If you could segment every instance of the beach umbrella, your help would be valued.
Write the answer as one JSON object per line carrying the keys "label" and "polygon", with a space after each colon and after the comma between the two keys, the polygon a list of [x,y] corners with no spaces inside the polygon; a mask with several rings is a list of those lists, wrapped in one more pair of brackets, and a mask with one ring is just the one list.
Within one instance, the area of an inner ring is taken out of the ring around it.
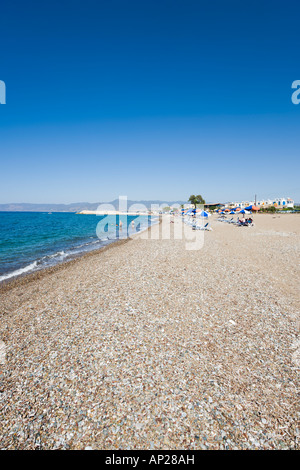
{"label": "beach umbrella", "polygon": [[200,214],[200,217],[208,217],[209,215],[206,211],[202,211]]}
{"label": "beach umbrella", "polygon": [[260,210],[260,208],[256,206],[252,206],[252,211],[256,211]]}
{"label": "beach umbrella", "polygon": [[195,208],[190,210],[187,212],[191,215],[195,215],[196,213],[196,209]]}
{"label": "beach umbrella", "polygon": [[233,210],[231,210],[230,214],[235,214],[235,211]]}

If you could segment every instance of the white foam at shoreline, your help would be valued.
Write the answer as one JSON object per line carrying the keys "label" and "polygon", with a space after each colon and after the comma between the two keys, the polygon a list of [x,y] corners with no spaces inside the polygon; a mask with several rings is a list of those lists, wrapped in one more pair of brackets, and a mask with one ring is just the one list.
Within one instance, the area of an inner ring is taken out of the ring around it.
{"label": "white foam at shoreline", "polygon": [[9,278],[17,276],[32,270],[36,268],[37,266],[37,261],[35,261],[29,265],[25,267],[12,272],[5,275],[0,276],[0,282]]}
{"label": "white foam at shoreline", "polygon": [[[17,277],[35,270],[44,268],[51,266],[46,260],[50,261],[57,257],[61,262],[68,257],[74,257],[74,255],[79,255],[94,250],[77,250],[80,248],[97,245],[102,243],[108,241],[112,242],[118,239],[118,237],[108,237],[99,239],[89,243],[85,243],[74,247],[72,251],[66,252],[62,250],[53,254],[46,255],[23,268],[18,269],[10,273],[4,274],[0,277],[0,282],[10,279],[14,277]],[[152,225],[156,225],[159,219],[152,221],[151,225],[142,226],[138,232],[128,233],[128,238],[133,237],[147,230]]]}

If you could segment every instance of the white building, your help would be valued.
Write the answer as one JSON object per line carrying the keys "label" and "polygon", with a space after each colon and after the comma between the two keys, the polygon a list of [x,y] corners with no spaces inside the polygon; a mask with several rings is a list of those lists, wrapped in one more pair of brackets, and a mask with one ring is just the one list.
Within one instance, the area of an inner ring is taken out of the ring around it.
{"label": "white building", "polygon": [[293,208],[294,206],[294,200],[288,197],[289,198],[278,198],[263,200],[257,202],[258,207],[268,207],[273,206],[279,208],[288,208],[286,207]]}
{"label": "white building", "polygon": [[[289,198],[279,198],[260,200],[256,202],[256,206],[263,208],[273,206],[279,208],[293,208],[294,206],[294,200],[288,197]],[[251,205],[255,205],[255,201],[241,201],[237,202],[229,202],[224,205],[225,208],[229,208],[238,207],[242,209]]]}

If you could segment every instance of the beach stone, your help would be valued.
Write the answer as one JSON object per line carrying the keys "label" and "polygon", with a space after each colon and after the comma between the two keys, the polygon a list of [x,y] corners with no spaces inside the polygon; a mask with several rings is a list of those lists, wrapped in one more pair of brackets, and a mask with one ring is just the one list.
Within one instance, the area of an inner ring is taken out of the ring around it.
{"label": "beach stone", "polygon": [[[298,342],[299,329],[298,290],[299,267],[295,261],[299,255],[300,217],[296,214],[274,219],[270,216],[256,214],[254,227],[243,228],[217,221],[217,217],[211,216],[212,231],[205,233],[203,246],[198,250],[188,250],[184,239],[135,238],[81,258],[36,276],[32,275],[0,286],[1,303],[0,330],[3,346],[0,364],[0,449],[171,449],[177,450],[204,449],[299,449],[299,437],[296,392],[299,387]],[[158,235],[159,227],[155,227],[152,235]],[[174,226],[182,222],[174,218]]]}

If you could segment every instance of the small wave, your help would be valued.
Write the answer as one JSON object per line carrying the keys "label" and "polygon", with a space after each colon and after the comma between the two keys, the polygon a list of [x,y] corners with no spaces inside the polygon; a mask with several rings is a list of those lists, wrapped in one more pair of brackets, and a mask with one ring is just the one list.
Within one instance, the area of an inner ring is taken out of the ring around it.
{"label": "small wave", "polygon": [[57,257],[61,257],[63,258],[67,256],[67,253],[63,252],[65,251],[60,251],[51,255],[47,255],[41,258],[41,260],[36,263],[40,264],[44,262],[44,260],[49,260]]}
{"label": "small wave", "polygon": [[37,261],[35,261],[29,265],[25,267],[12,272],[5,275],[0,276],[0,282],[4,280],[8,279],[12,277],[18,276],[25,273],[35,269],[36,268],[38,264]]}
{"label": "small wave", "polygon": [[47,255],[43,257],[40,259],[36,260],[23,268],[18,269],[10,273],[5,274],[1,276],[0,277],[0,282],[9,279],[13,277],[16,277],[34,270],[38,270],[42,268],[42,267],[51,266],[55,260],[56,259],[60,260],[61,261],[65,259],[70,254],[63,252],[65,251],[60,251],[51,255]]}
{"label": "small wave", "polygon": [[74,249],[82,248],[83,247],[90,246],[95,244],[99,244],[100,240],[95,240],[97,241],[94,241],[82,244],[79,245],[74,247]]}

